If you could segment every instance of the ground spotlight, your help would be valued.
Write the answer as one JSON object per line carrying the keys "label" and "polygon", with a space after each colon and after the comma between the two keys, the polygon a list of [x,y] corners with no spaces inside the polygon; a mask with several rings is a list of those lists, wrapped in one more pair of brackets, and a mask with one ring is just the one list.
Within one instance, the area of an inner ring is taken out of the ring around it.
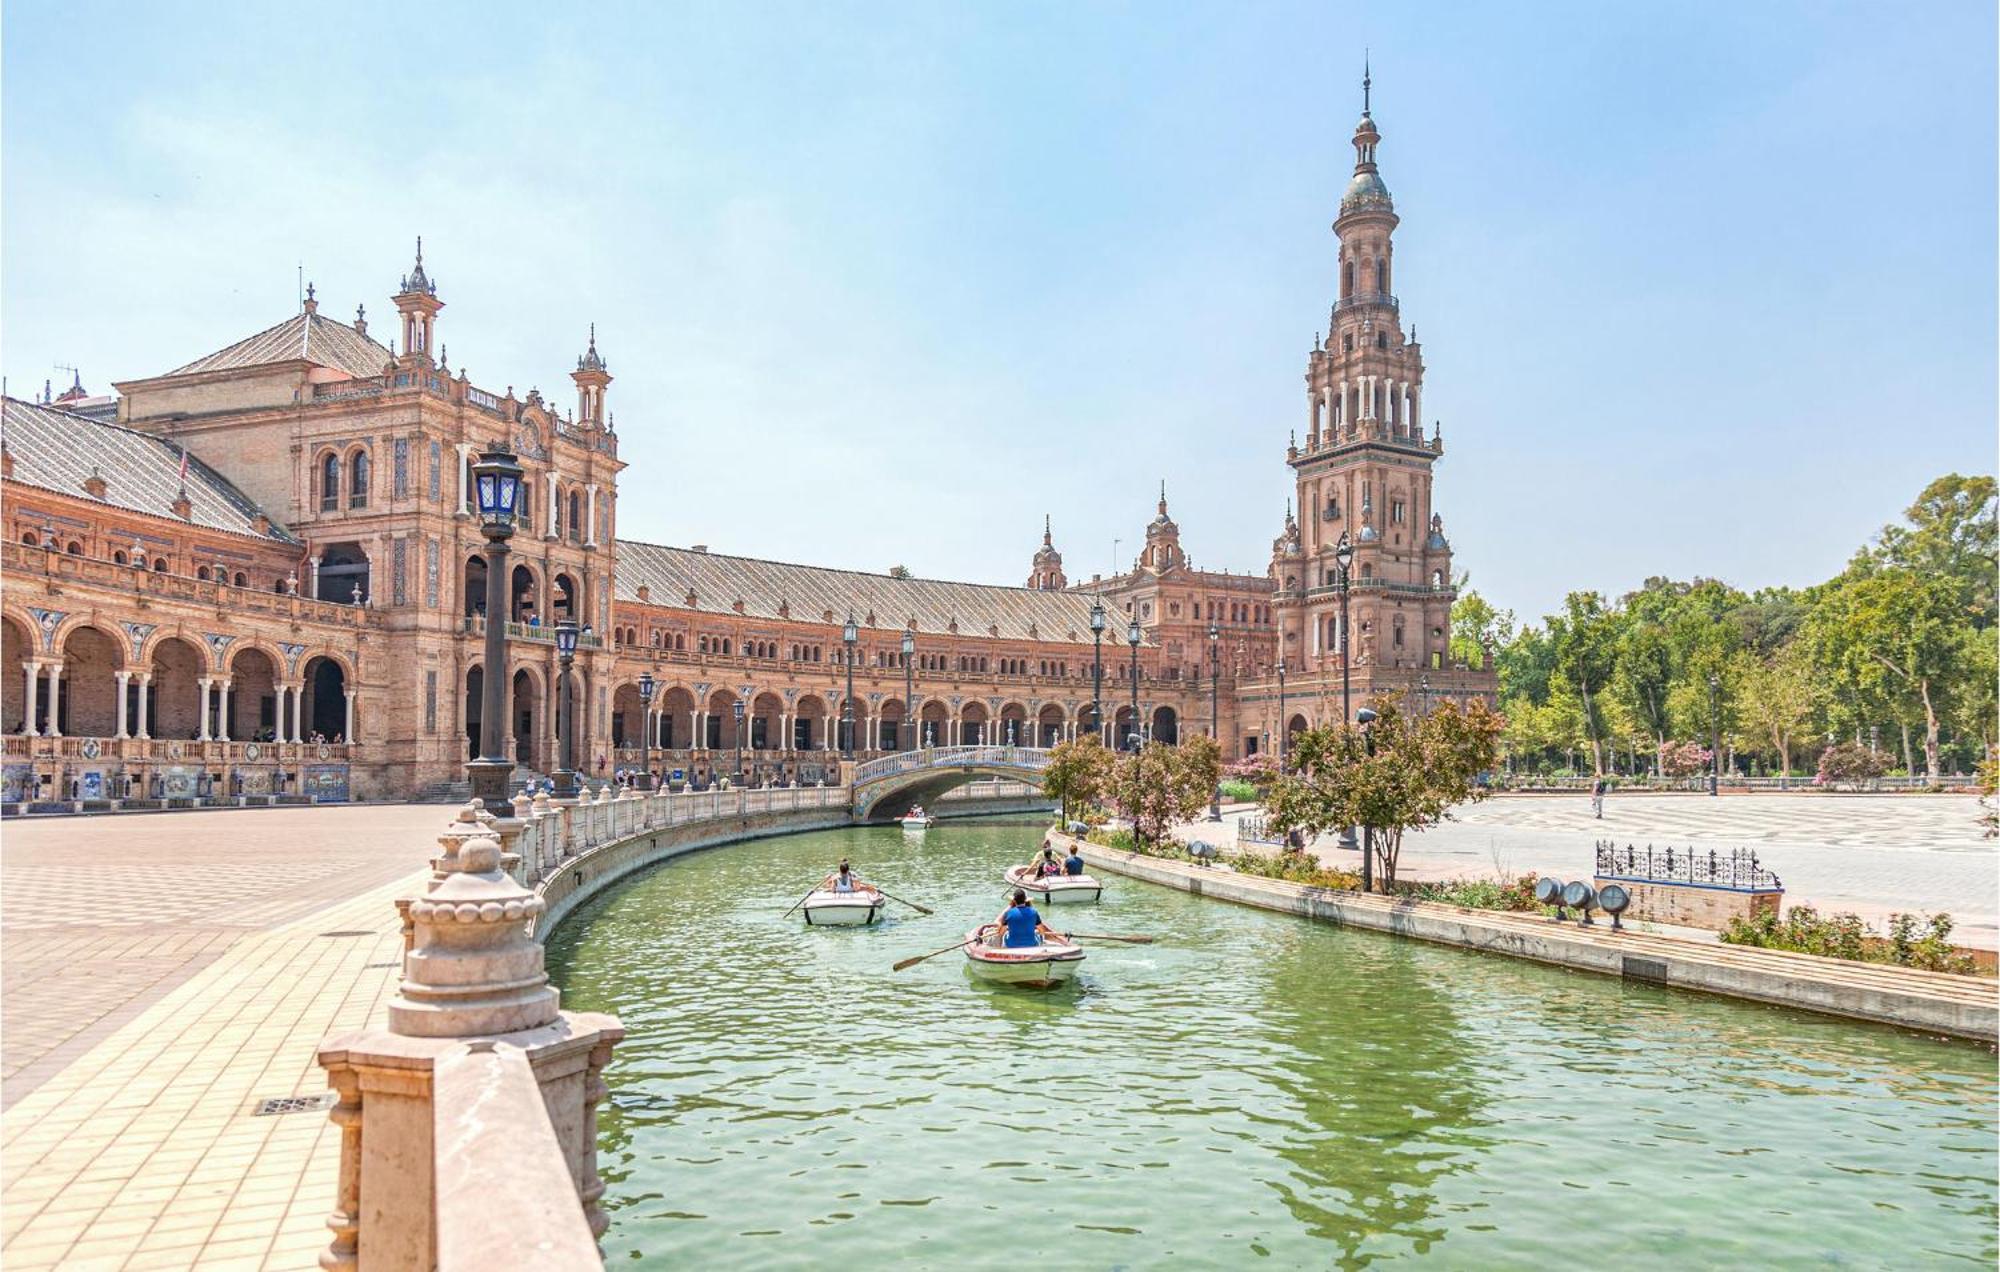
{"label": "ground spotlight", "polygon": [[1578,923],[1582,926],[1594,926],[1589,913],[1597,901],[1596,890],[1589,884],[1577,879],[1563,888],[1562,897],[1563,903],[1579,912]]}
{"label": "ground spotlight", "polygon": [[1613,931],[1623,931],[1619,916],[1629,908],[1631,900],[1629,892],[1622,886],[1614,883],[1605,885],[1597,894],[1598,906],[1611,916]]}
{"label": "ground spotlight", "polygon": [[1565,921],[1563,894],[1564,886],[1560,880],[1544,876],[1535,883],[1534,894],[1538,904],[1555,907],[1556,911],[1553,921],[1560,922]]}

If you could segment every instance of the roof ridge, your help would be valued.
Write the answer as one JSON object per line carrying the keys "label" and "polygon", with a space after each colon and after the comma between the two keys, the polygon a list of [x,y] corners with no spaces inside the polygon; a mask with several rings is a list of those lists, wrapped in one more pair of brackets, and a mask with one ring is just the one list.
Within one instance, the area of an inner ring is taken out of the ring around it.
{"label": "roof ridge", "polygon": [[[654,548],[714,559],[724,559],[850,575],[899,583],[912,582],[983,588],[1039,596],[1052,595],[1049,590],[1010,584],[994,583],[911,575],[906,578],[883,572],[751,556],[737,553],[697,552],[691,547],[681,547],[621,537],[618,541],[619,547]],[[1054,594],[1095,595],[1078,588],[1070,588]]]}

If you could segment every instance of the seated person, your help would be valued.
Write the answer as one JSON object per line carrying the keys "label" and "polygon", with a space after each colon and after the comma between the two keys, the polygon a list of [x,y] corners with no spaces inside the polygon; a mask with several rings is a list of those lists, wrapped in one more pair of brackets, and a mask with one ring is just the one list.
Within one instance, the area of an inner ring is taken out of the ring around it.
{"label": "seated person", "polygon": [[1037,864],[1035,874],[1039,878],[1046,878],[1058,876],[1062,873],[1062,868],[1055,858],[1052,848],[1045,846],[1040,860]]}
{"label": "seated person", "polygon": [[866,887],[852,872],[849,862],[842,858],[836,873],[823,882],[822,887],[837,893],[851,893]]}
{"label": "seated person", "polygon": [[1044,937],[1059,938],[1059,934],[1043,924],[1038,913],[1029,903],[1025,890],[1015,889],[1010,907],[1000,914],[994,924],[1002,933],[1002,946],[1009,948],[1027,948],[1042,945]]}
{"label": "seated person", "polygon": [[1068,876],[1074,877],[1083,875],[1085,871],[1085,864],[1077,848],[1072,846],[1069,855],[1065,858],[1063,863],[1064,873]]}

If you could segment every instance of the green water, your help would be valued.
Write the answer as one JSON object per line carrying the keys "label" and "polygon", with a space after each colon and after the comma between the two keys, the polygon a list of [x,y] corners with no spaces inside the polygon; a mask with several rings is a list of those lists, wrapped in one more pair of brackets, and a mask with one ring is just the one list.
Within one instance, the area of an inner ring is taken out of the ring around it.
{"label": "green water", "polygon": [[[1023,1268],[1336,1267],[1395,1260],[1450,1268],[1994,1266],[1996,1063],[1987,1049],[1327,927],[1112,878],[1100,906],[1055,910],[1058,925],[1080,931],[1159,933],[1159,945],[1093,947],[1076,984],[1050,993],[973,982],[956,953],[895,974],[894,961],[948,944],[999,908],[999,870],[1039,842],[1036,824],[943,824],[920,842],[892,828],[831,832],[732,846],[668,863],[596,900],[555,934],[549,961],[568,1008],[617,1012],[628,1032],[610,1068],[599,1163],[609,1187],[608,1263],[668,1267],[906,1266]],[[865,876],[938,911],[865,929],[812,929],[779,913],[844,853]]]}

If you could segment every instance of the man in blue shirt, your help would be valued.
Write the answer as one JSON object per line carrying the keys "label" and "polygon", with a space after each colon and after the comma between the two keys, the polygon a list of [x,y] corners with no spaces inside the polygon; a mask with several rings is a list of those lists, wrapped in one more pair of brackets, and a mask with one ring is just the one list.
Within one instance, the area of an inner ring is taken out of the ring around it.
{"label": "man in blue shirt", "polygon": [[1064,861],[1064,871],[1067,876],[1074,877],[1083,875],[1085,870],[1085,863],[1076,847],[1072,844],[1069,854]]}
{"label": "man in blue shirt", "polygon": [[1033,947],[1042,944],[1042,935],[1056,935],[1042,924],[1039,914],[1029,903],[1025,890],[1017,889],[1013,894],[1011,906],[1001,914],[996,922],[1003,932],[1003,945],[1010,948]]}

